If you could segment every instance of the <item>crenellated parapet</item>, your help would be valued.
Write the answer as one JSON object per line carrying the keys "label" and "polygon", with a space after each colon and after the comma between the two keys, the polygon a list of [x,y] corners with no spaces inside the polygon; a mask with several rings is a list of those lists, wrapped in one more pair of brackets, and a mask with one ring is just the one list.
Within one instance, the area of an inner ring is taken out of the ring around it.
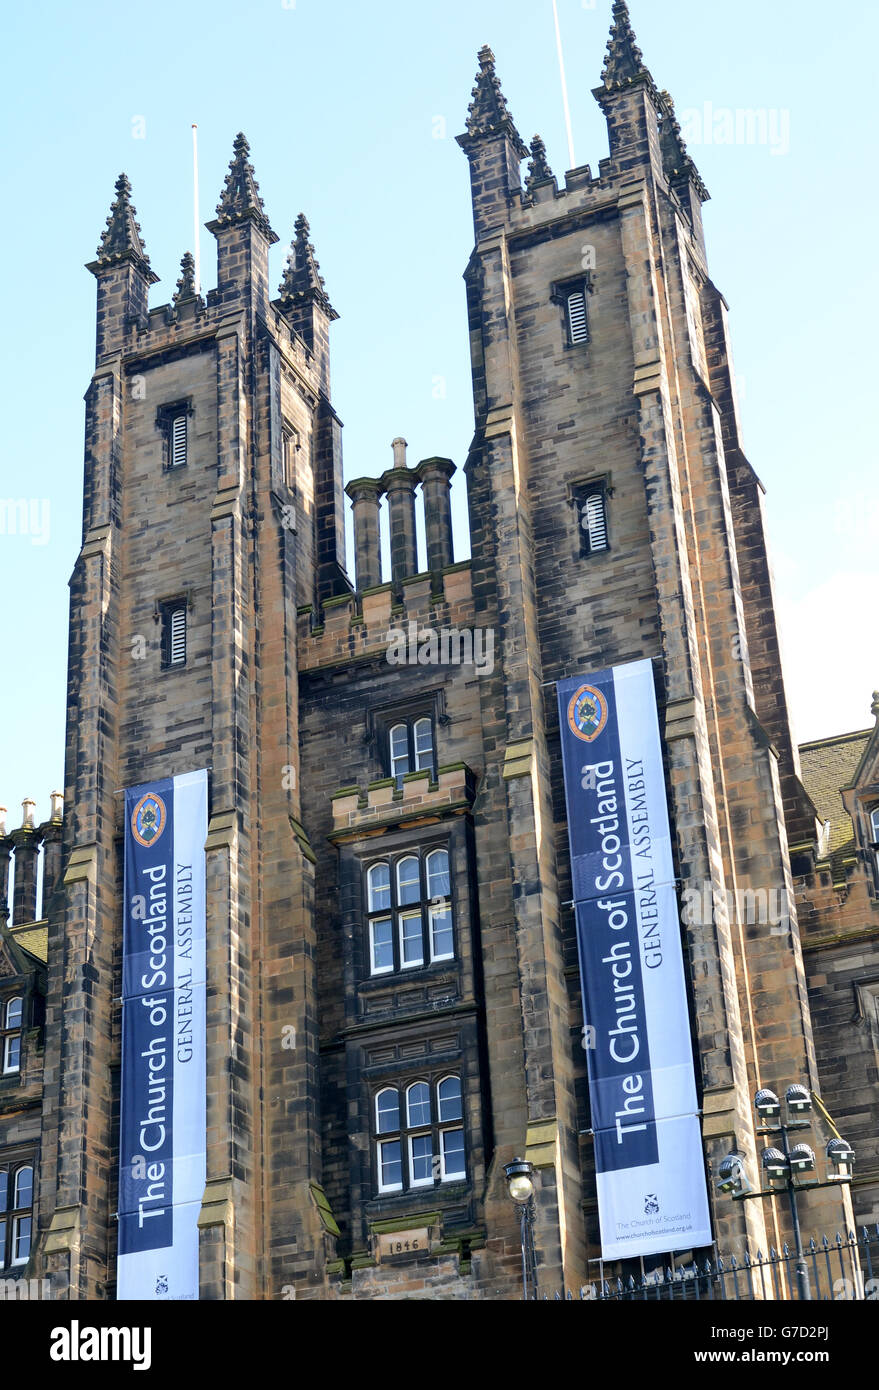
{"label": "crenellated parapet", "polygon": [[333,796],[333,830],[330,837],[336,843],[368,834],[377,833],[389,825],[405,825],[408,820],[416,819],[421,823],[427,820],[470,811],[475,794],[476,776],[464,762],[438,768],[435,781],[429,771],[425,770],[405,774],[399,787],[395,778],[377,780],[364,788],[343,788]]}
{"label": "crenellated parapet", "polygon": [[436,637],[440,661],[445,650],[449,664],[469,664],[458,657],[472,657],[476,616],[473,598],[470,560],[448,566],[437,576],[427,572],[404,578],[398,591],[390,582],[324,602],[322,609],[323,623],[315,626],[315,611],[310,604],[299,609],[298,662],[302,672],[363,660],[386,658],[390,664],[413,666],[428,664],[424,655],[433,633]]}

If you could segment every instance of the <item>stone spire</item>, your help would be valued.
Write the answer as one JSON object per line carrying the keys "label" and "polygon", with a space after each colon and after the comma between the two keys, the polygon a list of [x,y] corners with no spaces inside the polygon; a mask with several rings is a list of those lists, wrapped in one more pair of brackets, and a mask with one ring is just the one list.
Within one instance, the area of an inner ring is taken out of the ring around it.
{"label": "stone spire", "polygon": [[94,272],[130,260],[150,284],[157,282],[158,278],[151,269],[142,238],[140,226],[136,220],[136,212],[131,200],[131,185],[126,175],[121,173],[115,184],[116,197],[112,204],[96,255],[96,261],[87,267]]}
{"label": "stone spire", "polygon": [[195,284],[195,264],[193,255],[187,251],[181,259],[181,274],[177,281],[176,289],[172,299],[175,307],[185,302],[197,299],[198,295]]}
{"label": "stone spire", "polygon": [[217,209],[216,221],[210,225],[211,230],[250,219],[254,221],[269,242],[274,243],[279,239],[271,227],[259,191],[253,168],[248,158],[250,148],[246,138],[240,131],[234,140],[233,155]]}
{"label": "stone spire", "polygon": [[474,87],[466,121],[466,136],[461,138],[461,143],[489,138],[502,134],[508,136],[522,159],[529,153],[513,122],[495,70],[495,56],[487,45],[479,51],[480,70]]}
{"label": "stone spire", "polygon": [[532,140],[530,148],[531,158],[528,165],[528,173],[525,184],[527,193],[531,193],[536,186],[545,183],[554,182],[554,177],[547,160],[545,143],[539,135],[535,134]]}
{"label": "stone spire", "polygon": [[660,143],[664,172],[672,185],[681,180],[691,180],[702,202],[708,201],[710,196],[694,162],[688,153],[675,112],[673,99],[666,90],[660,94],[659,103],[660,123],[659,127]]}
{"label": "stone spire", "polygon": [[338,317],[328,298],[313,246],[309,240],[310,225],[305,215],[301,212],[295,221],[295,237],[289,252],[279,292],[282,305],[301,303],[306,300],[311,300],[320,306],[333,321]]}
{"label": "stone spire", "polygon": [[626,0],[614,0],[612,25],[602,75],[602,81],[607,91],[621,90],[637,79],[646,80],[651,88],[655,88],[652,77],[645,65],[632,28]]}

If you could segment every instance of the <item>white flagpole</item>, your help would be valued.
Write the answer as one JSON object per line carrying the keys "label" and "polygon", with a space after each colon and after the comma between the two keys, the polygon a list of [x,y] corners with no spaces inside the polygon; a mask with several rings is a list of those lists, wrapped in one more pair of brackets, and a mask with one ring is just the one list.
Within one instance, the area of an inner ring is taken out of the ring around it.
{"label": "white flagpole", "polygon": [[576,167],[572,128],[567,89],[562,43],[558,13],[557,0],[552,0],[553,11],[561,84],[569,157],[571,170]]}
{"label": "white flagpole", "polygon": [[199,249],[200,237],[200,232],[198,206],[199,202],[198,167],[197,124],[192,122],[193,162],[193,251],[196,294],[200,294],[201,290],[200,273],[200,253]]}

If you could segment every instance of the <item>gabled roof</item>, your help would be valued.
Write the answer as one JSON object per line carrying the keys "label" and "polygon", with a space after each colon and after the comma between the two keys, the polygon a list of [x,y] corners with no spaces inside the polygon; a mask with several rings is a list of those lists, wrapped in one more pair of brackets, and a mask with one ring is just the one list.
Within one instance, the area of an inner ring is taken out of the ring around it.
{"label": "gabled roof", "polygon": [[874,730],[865,730],[803,744],[799,749],[803,784],[823,821],[829,821],[831,826],[828,854],[836,878],[844,860],[853,857],[855,850],[854,828],[841,796],[842,789],[851,786]]}

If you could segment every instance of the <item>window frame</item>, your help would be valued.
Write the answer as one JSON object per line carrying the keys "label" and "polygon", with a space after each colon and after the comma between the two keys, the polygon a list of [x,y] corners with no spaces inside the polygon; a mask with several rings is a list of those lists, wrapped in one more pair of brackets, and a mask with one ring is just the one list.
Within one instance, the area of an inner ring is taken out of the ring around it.
{"label": "window frame", "polygon": [[[362,867],[365,897],[366,946],[370,979],[403,976],[413,971],[451,962],[457,959],[457,936],[451,849],[449,841],[404,847],[364,863]],[[376,967],[375,927],[390,919],[393,966]],[[448,894],[430,896],[429,861],[438,854],[446,855]],[[418,862],[418,899],[403,902],[400,887],[400,867],[410,859]],[[441,910],[448,913],[451,936],[451,951],[437,954],[434,949],[434,917]],[[420,917],[421,954],[418,960],[405,960],[404,942],[415,938],[404,936],[404,920]],[[374,907],[373,873],[381,866],[387,866],[389,906]]]}
{"label": "window frame", "polygon": [[[188,595],[180,595],[175,598],[164,600],[158,606],[158,617],[160,624],[161,670],[176,670],[186,668],[189,663],[189,624],[188,615],[192,606]],[[183,612],[183,659],[178,661],[172,660],[174,639],[173,626],[174,615]]]}
{"label": "window frame", "polygon": [[[167,473],[176,473],[187,467],[190,461],[192,433],[189,421],[195,415],[191,397],[178,400],[163,404],[157,411],[156,426],[163,434],[163,471]],[[175,462],[177,449],[176,426],[183,419],[183,457],[181,462]]]}
{"label": "window frame", "polygon": [[[372,1146],[375,1168],[375,1191],[378,1196],[417,1192],[440,1187],[444,1184],[468,1182],[467,1158],[468,1148],[462,1075],[456,1071],[430,1075],[418,1074],[393,1084],[383,1083],[374,1093],[371,1107],[373,1118]],[[459,1084],[460,1112],[458,1118],[445,1121],[440,1119],[439,1087],[445,1082],[453,1079]],[[383,1183],[383,1148],[389,1144],[396,1144],[399,1149],[402,1181],[398,1184]],[[398,1129],[379,1131],[379,1097],[390,1092],[395,1093]],[[427,1087],[429,1114],[428,1120],[410,1124],[410,1091],[419,1086]],[[452,1133],[462,1135],[463,1172],[447,1172],[445,1137]],[[414,1142],[428,1139],[430,1143],[430,1177],[415,1178]]]}
{"label": "window frame", "polygon": [[[398,789],[402,788],[405,777],[412,772],[429,770],[431,782],[436,782],[437,756],[436,747],[435,722],[432,715],[417,713],[412,716],[397,718],[388,726],[385,735],[385,761],[389,776],[395,780]],[[430,749],[427,757],[418,749],[418,729],[424,725],[428,725],[430,737]],[[395,752],[394,737],[399,730],[405,730],[406,740],[406,752]],[[406,767],[397,772],[397,763],[405,759]]]}
{"label": "window frame", "polygon": [[[573,485],[571,489],[571,504],[575,512],[579,541],[579,558],[594,558],[608,554],[611,550],[610,517],[609,500],[614,494],[606,476]],[[586,511],[590,503],[595,498],[601,498],[604,545],[594,547],[589,528],[584,524]]]}
{"label": "window frame", "polygon": [[[27,1153],[0,1161],[0,1173],[6,1176],[5,1196],[0,1199],[0,1270],[20,1269],[27,1264],[33,1249],[36,1181],[36,1167],[34,1155]],[[18,1206],[20,1176],[26,1171],[30,1171],[30,1205]],[[29,1223],[27,1254],[16,1258],[15,1251],[21,1225],[26,1219]]]}
{"label": "window frame", "polygon": [[[20,1075],[22,1060],[24,1025],[24,994],[14,993],[0,999],[0,1077]],[[17,1022],[10,1027],[9,1020],[9,1011],[16,1002],[19,1006]],[[11,1043],[17,1043],[17,1060],[11,1067],[8,1062]]]}
{"label": "window frame", "polygon": [[[586,271],[581,275],[553,284],[550,296],[551,301],[559,306],[562,318],[565,350],[575,350],[589,347],[592,341],[591,320],[589,309],[589,297],[594,290],[591,271]],[[583,329],[583,337],[576,337],[570,309],[571,300],[578,295],[582,299]]]}

